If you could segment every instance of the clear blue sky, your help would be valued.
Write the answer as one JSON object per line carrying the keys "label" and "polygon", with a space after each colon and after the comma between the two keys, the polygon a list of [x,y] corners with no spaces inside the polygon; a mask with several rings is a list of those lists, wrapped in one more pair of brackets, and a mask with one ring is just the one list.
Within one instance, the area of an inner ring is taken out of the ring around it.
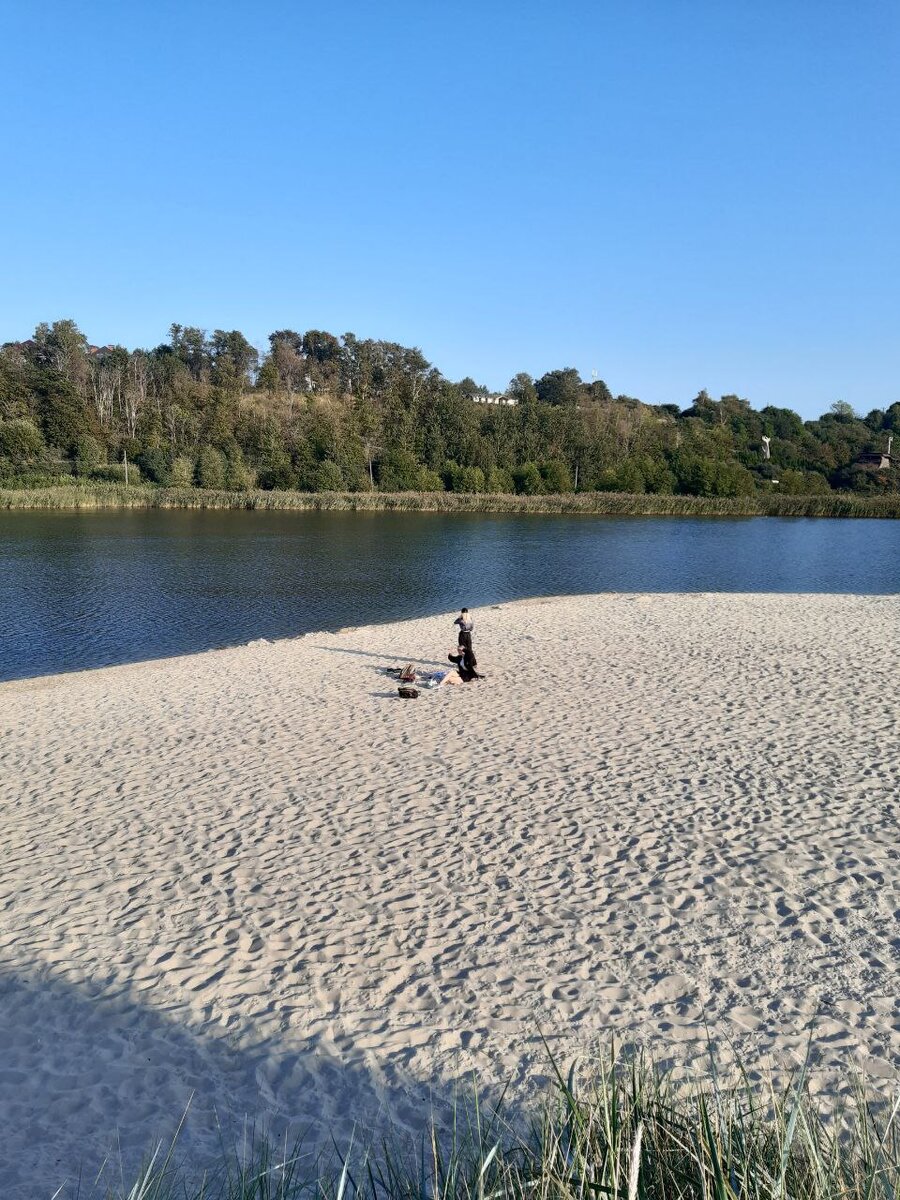
{"label": "clear blue sky", "polygon": [[29,3],[0,0],[0,97],[3,179],[0,189],[0,339],[26,337],[38,320],[72,316],[92,341],[151,346],[165,339],[170,322],[239,329],[261,346],[272,329],[316,327],[415,344],[446,374],[502,387],[514,373],[571,366],[651,403],[687,403],[701,387],[817,414],[839,397],[864,411],[900,400],[900,8],[896,0],[543,0],[431,0],[336,3],[275,2]]}

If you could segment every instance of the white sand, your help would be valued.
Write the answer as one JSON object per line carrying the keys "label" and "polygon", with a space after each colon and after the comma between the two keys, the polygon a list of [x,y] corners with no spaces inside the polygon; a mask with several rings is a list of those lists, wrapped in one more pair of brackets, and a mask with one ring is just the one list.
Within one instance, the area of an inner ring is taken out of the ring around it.
{"label": "white sand", "polygon": [[170,1129],[195,1091],[184,1147],[201,1157],[215,1149],[214,1106],[224,1124],[245,1112],[347,1137],[353,1121],[414,1123],[470,1068],[487,1083],[544,1073],[537,1022],[563,1059],[616,1036],[657,1044],[670,1059],[702,1065],[707,1033],[756,1061],[792,1061],[814,1029],[818,1078],[849,1062],[887,1078],[900,1064],[898,993],[897,681],[900,676],[900,599],[809,596],[599,596],[512,605],[477,613],[477,649],[489,681],[401,702],[377,667],[410,659],[438,664],[451,642],[451,615],[0,687],[0,1130],[3,1197],[46,1195],[82,1161],[94,1166],[117,1132],[127,1157]]}

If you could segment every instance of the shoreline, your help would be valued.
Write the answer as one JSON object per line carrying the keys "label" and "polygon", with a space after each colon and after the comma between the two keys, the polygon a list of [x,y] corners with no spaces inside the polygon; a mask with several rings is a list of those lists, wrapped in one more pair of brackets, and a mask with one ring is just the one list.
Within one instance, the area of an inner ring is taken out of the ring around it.
{"label": "shoreline", "polygon": [[510,1083],[516,1096],[538,1091],[548,1072],[539,1029],[564,1065],[611,1042],[645,1046],[681,1072],[704,1073],[711,1046],[724,1068],[737,1056],[763,1071],[799,1064],[812,1038],[809,1079],[816,1095],[857,1065],[879,1083],[900,1076],[893,875],[900,769],[882,750],[896,718],[893,682],[900,667],[900,596],[604,593],[514,601],[476,612],[476,649],[487,680],[401,702],[381,666],[443,664],[453,613],[0,684],[0,830],[8,856],[0,891],[5,1059],[0,1092],[7,1153],[0,1184],[10,1197],[102,1158],[117,1127],[129,1162],[173,1129],[193,1092],[181,1148],[195,1160],[215,1159],[220,1135],[254,1113],[273,1131],[308,1126],[313,1142],[393,1126],[415,1132],[424,1109],[447,1112],[459,1083],[473,1071],[487,1091]]}
{"label": "shoreline", "polygon": [[803,496],[706,497],[647,493],[638,495],[609,492],[527,496],[478,493],[381,493],[377,492],[321,493],[265,491],[227,492],[188,488],[184,489],[90,483],[30,489],[0,488],[0,511],[127,509],[222,509],[272,511],[390,511],[627,516],[752,517],[756,516],[900,519],[900,494],[870,497],[839,493]]}
{"label": "shoreline", "polygon": [[[246,651],[284,650],[287,654],[302,641],[317,638],[341,638],[347,635],[359,635],[365,639],[371,632],[393,626],[441,620],[442,611],[424,616],[396,618],[333,629],[325,627],[276,638],[263,637],[179,653],[75,668],[68,671],[55,671],[0,680],[0,702],[5,692],[57,686],[110,673],[134,672],[139,675],[147,670],[175,667],[191,659],[198,667],[211,664],[212,657],[236,655]],[[662,599],[672,596],[700,600],[733,598],[742,601],[763,597],[776,597],[787,600],[822,597],[849,600],[891,601],[896,596],[892,593],[829,592],[825,593],[787,592],[636,592],[611,591],[603,592],[536,595],[505,600],[479,608],[478,613],[505,611],[563,603],[623,600],[629,602]],[[224,668],[229,664],[223,660],[220,665]]]}

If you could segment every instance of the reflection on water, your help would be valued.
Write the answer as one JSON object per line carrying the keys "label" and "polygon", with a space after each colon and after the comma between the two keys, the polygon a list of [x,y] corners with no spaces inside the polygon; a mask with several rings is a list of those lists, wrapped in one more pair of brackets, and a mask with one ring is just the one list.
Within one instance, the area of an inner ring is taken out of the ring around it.
{"label": "reflection on water", "polygon": [[100,513],[0,513],[0,678],[6,679],[190,652],[252,640],[411,617],[536,595],[608,591],[765,591],[883,593],[900,591],[900,522],[757,518],[752,520],[572,517],[477,514],[171,512],[149,511]]}

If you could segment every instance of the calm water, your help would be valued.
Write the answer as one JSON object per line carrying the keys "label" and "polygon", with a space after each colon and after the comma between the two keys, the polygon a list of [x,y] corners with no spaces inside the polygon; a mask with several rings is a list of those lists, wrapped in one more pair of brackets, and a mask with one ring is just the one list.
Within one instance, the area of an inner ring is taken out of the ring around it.
{"label": "calm water", "polygon": [[131,513],[0,513],[0,680],[169,655],[347,625],[388,621],[535,595],[603,591],[773,591],[887,593],[900,591],[900,522],[778,519],[710,520],[437,514],[181,512],[140,511]]}

